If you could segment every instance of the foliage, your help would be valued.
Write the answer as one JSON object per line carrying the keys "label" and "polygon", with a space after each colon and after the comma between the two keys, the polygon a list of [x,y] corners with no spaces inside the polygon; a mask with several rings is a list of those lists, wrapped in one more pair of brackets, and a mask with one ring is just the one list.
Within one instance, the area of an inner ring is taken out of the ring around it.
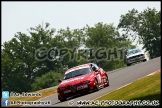
{"label": "foliage", "polygon": [[132,41],[136,40],[137,38],[137,42],[144,45],[143,48],[144,48],[149,52],[151,59],[157,57],[161,55],[161,11],[156,11],[156,9],[154,8],[152,9],[148,7],[145,10],[139,13],[136,9],[133,9],[126,14],[125,15],[121,15],[120,21],[118,27],[124,31],[123,38],[127,38],[132,39]]}
{"label": "foliage", "polygon": [[47,73],[42,75],[41,77],[35,78],[37,79],[33,82],[35,83],[32,83],[31,87],[32,85],[32,91],[40,90],[45,88],[52,87],[58,85],[59,82],[57,81],[60,79],[62,79],[63,74],[61,73],[51,71]]}
{"label": "foliage", "polygon": [[[100,60],[96,58],[92,60],[83,58],[89,56],[89,54],[84,54],[84,56],[79,51],[82,49],[94,48],[95,49],[101,48],[110,49],[114,47],[121,48],[132,46],[130,41],[122,37],[115,27],[111,24],[105,24],[100,22],[91,27],[87,25],[81,29],[76,29],[72,30],[68,27],[65,29],[61,29],[57,31],[53,28],[49,29],[50,25],[49,23],[45,23],[45,25],[39,25],[35,27],[31,27],[28,31],[29,35],[19,32],[17,32],[13,38],[9,41],[2,44],[3,48],[1,52],[2,58],[2,66],[1,70],[2,76],[1,78],[2,82],[2,90],[5,90],[17,92],[21,92],[25,91],[28,92],[42,89],[57,85],[59,80],[63,75],[65,71],[69,68],[86,63],[91,62],[95,62],[101,67],[106,70],[111,70],[125,66],[124,65],[124,58],[117,60]],[[67,49],[68,53],[65,55],[60,54],[61,49]]]}

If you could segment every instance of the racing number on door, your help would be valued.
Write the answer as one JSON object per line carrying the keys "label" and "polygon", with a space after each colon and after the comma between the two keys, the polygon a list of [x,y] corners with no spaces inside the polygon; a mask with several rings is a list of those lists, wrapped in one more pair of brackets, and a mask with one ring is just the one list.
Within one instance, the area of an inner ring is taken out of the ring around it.
{"label": "racing number on door", "polygon": [[99,74],[97,75],[98,83],[101,83],[101,75]]}

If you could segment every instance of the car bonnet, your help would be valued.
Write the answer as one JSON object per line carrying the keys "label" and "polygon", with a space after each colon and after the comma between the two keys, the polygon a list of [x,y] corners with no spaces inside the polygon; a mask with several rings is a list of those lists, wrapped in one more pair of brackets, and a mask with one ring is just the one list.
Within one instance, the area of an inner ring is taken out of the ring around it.
{"label": "car bonnet", "polygon": [[140,52],[127,56],[127,58],[135,56],[141,54],[145,54],[143,52]]}
{"label": "car bonnet", "polygon": [[90,73],[83,75],[72,78],[65,80],[64,80],[60,83],[58,87],[64,87],[72,85],[72,84],[75,85],[87,80],[90,80],[93,76],[94,75],[93,72],[90,72]]}

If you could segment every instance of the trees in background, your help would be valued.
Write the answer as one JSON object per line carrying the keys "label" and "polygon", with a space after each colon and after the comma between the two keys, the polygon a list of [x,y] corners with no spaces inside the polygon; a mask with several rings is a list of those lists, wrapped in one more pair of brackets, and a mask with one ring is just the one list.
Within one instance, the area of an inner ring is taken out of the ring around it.
{"label": "trees in background", "polygon": [[123,38],[127,38],[132,39],[133,42],[136,38],[137,40],[137,42],[144,45],[143,48],[144,48],[149,52],[150,56],[151,59],[157,57],[159,57],[161,54],[161,11],[156,11],[156,9],[152,9],[148,7],[146,7],[148,8],[141,12],[139,12],[135,9],[130,10],[127,14],[123,15],[121,15],[120,21],[118,27],[124,31]]}

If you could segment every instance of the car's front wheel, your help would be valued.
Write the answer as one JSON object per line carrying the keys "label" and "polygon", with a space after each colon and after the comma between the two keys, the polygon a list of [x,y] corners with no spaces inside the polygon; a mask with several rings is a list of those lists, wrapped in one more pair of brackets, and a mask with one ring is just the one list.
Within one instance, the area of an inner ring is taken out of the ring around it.
{"label": "car's front wheel", "polygon": [[130,66],[132,64],[127,64],[127,66]]}
{"label": "car's front wheel", "polygon": [[66,98],[62,98],[64,99],[60,99],[61,102],[66,101]]}
{"label": "car's front wheel", "polygon": [[147,59],[144,59],[143,62],[147,61]]}
{"label": "car's front wheel", "polygon": [[98,82],[95,78],[95,82],[96,90],[99,91],[99,87]]}

